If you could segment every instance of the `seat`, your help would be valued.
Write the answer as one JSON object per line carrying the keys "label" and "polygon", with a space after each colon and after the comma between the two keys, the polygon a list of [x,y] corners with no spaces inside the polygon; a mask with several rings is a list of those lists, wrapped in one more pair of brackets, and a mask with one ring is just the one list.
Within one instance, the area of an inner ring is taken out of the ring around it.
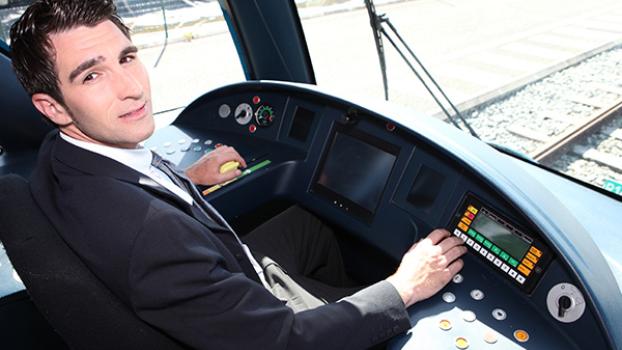
{"label": "seat", "polygon": [[127,307],[97,278],[89,270],[65,243],[33,200],[27,180],[13,174],[0,177],[0,239],[4,245],[10,260],[26,287],[30,297],[38,309],[71,349],[183,349],[181,345],[141,320]]}

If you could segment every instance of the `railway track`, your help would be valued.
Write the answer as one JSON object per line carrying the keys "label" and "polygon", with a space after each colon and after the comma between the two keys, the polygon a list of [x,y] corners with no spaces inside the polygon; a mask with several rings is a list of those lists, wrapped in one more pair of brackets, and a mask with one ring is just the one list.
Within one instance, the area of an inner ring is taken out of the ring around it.
{"label": "railway track", "polygon": [[[606,187],[612,183],[619,185],[622,181],[622,87],[619,76],[610,77],[602,72],[608,71],[615,72],[619,70],[619,63],[622,56],[622,47],[586,60],[578,65],[564,69],[540,81],[532,83],[518,90],[513,94],[487,105],[479,107],[469,112],[467,119],[484,140],[504,145],[519,151],[547,166],[600,187]],[[622,194],[622,187],[615,191]]]}

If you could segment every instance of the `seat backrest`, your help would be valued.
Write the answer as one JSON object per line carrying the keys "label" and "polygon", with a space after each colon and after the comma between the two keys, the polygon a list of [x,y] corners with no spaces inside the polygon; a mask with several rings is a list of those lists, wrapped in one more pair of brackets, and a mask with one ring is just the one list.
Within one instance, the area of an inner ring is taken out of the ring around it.
{"label": "seat backrest", "polygon": [[27,180],[15,175],[0,176],[0,239],[3,243],[12,264],[24,283],[31,298],[39,310],[71,349],[183,349],[179,344],[142,321],[127,307],[96,277],[90,271],[66,244],[33,200]]}

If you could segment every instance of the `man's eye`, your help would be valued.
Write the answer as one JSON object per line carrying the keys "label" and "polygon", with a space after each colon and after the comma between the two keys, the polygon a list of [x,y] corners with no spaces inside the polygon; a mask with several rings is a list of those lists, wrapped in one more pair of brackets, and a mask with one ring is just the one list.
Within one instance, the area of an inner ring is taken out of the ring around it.
{"label": "man's eye", "polygon": [[132,62],[135,58],[136,57],[132,55],[128,55],[121,58],[120,63],[128,63]]}
{"label": "man's eye", "polygon": [[94,80],[99,75],[96,73],[89,73],[84,77],[83,82],[86,82]]}

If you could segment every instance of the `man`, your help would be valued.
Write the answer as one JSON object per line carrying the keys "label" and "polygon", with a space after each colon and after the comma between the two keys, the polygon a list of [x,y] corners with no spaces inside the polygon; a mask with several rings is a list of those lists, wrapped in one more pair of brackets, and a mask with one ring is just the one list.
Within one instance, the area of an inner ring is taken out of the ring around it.
{"label": "man", "polygon": [[[276,218],[277,223],[305,222],[309,232],[298,234],[281,223],[251,234],[252,247],[260,246],[267,258],[249,251],[217,213],[197,195],[196,189],[166,163],[138,145],[154,131],[149,80],[126,28],[118,17],[111,0],[41,0],[31,5],[11,30],[12,59],[18,77],[30,95],[34,106],[59,129],[42,144],[38,163],[31,180],[31,188],[37,202],[66,241],[94,273],[131,309],[143,320],[182,343],[193,348],[357,349],[372,346],[408,329],[410,325],[406,308],[437,293],[462,267],[460,256],[466,252],[460,241],[445,230],[435,230],[406,253],[397,271],[386,279],[333,303],[325,303],[320,288],[310,294],[305,282],[294,280],[268,257],[279,255],[278,247],[269,247],[275,230],[306,245],[315,245],[338,258],[338,253],[320,221],[296,208],[286,212],[295,219]],[[196,183],[208,184],[223,181],[238,174],[219,175],[218,168],[225,162],[235,160],[244,165],[244,160],[231,148],[221,148],[192,165],[185,173]],[[318,264],[316,255],[311,263]]]}

